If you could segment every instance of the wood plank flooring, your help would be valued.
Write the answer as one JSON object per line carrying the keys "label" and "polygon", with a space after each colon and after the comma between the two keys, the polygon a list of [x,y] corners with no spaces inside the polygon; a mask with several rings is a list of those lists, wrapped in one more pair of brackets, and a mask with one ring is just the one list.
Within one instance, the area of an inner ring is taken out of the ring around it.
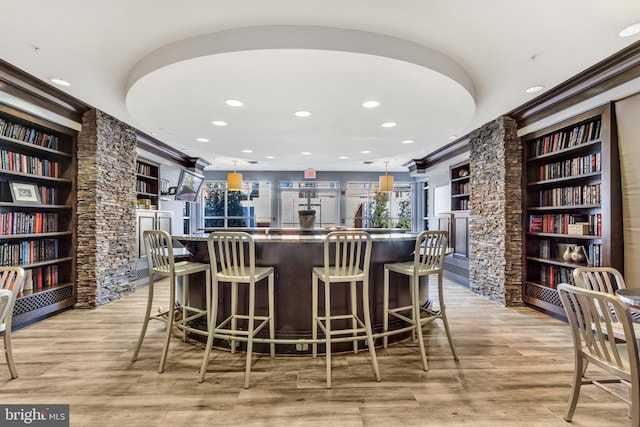
{"label": "wood plank flooring", "polygon": [[[280,356],[274,359],[261,355],[254,358],[250,390],[243,389],[244,355],[213,351],[205,383],[196,383],[204,345],[193,341],[184,344],[177,337],[173,340],[165,373],[158,374],[163,324],[151,322],[138,362],[130,362],[140,328],[147,296],[146,286],[141,286],[136,293],[95,310],[72,310],[14,332],[14,354],[20,377],[11,381],[3,358],[0,362],[0,401],[5,404],[69,404],[71,426],[471,426],[476,427],[623,426],[630,425],[625,404],[593,386],[584,386],[573,422],[569,425],[562,420],[569,394],[573,364],[572,343],[568,326],[562,322],[527,308],[503,308],[473,294],[462,286],[446,280],[445,286],[447,309],[460,361],[453,361],[441,321],[424,328],[430,369],[423,373],[416,345],[410,341],[395,344],[387,350],[377,349],[382,381],[375,383],[366,352],[334,356],[333,389],[326,390],[324,358],[313,359],[305,356]],[[157,305],[167,306],[165,294],[156,296]]]}

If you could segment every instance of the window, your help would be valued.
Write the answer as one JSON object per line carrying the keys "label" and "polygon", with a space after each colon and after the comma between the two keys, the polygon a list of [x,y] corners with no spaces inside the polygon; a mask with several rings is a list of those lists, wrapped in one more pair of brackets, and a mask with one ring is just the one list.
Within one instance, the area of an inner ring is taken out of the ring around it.
{"label": "window", "polygon": [[255,227],[270,224],[271,214],[271,186],[269,182],[256,182],[244,181],[242,191],[228,191],[226,182],[208,182],[204,183],[203,199],[204,217],[204,227]]}
{"label": "window", "polygon": [[412,188],[410,183],[395,183],[393,192],[387,193],[378,191],[378,183],[348,183],[346,194],[347,211],[346,226],[358,228],[397,228],[410,230],[412,226]]}
{"label": "window", "polygon": [[316,181],[310,182],[284,181],[279,183],[280,191],[280,219],[281,227],[298,227],[299,223],[297,211],[302,210],[315,210],[316,214],[315,227],[327,227],[338,226],[339,210],[339,182],[324,182]]}

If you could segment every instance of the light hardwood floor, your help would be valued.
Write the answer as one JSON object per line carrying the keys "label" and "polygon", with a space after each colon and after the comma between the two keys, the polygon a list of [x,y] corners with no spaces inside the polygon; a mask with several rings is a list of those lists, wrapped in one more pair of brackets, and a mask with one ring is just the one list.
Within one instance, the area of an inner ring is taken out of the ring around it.
{"label": "light hardwood floor", "polygon": [[[452,356],[440,321],[424,329],[430,369],[423,373],[417,348],[410,342],[396,343],[387,350],[377,349],[382,381],[375,383],[366,352],[334,356],[333,389],[326,390],[324,360],[300,356],[254,357],[250,390],[243,389],[244,355],[213,351],[205,383],[196,383],[204,345],[173,339],[165,373],[157,374],[163,328],[159,322],[151,323],[138,362],[130,362],[140,328],[147,293],[144,285],[134,294],[95,310],[71,310],[14,333],[14,353],[20,377],[11,381],[4,360],[0,361],[0,402],[7,404],[70,404],[71,426],[196,426],[200,425],[249,426],[492,426],[630,426],[625,404],[591,385],[583,388],[573,424],[561,420],[569,394],[573,364],[572,343],[568,326],[562,322],[527,308],[506,308],[496,305],[447,280],[445,290],[450,322],[460,360],[457,364]],[[157,305],[166,306],[166,294],[157,296]]]}

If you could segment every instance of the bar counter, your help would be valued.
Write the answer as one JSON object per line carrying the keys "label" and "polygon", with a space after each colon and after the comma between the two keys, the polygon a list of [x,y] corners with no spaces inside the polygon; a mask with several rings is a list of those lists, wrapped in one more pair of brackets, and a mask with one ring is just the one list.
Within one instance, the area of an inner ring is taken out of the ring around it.
{"label": "bar counter", "polygon": [[[323,264],[324,237],[330,230],[262,229],[237,229],[233,231],[246,231],[253,235],[255,242],[257,266],[273,266],[275,271],[275,324],[277,344],[276,351],[280,354],[307,354],[311,338],[312,268]],[[371,232],[372,246],[369,284],[373,333],[383,331],[383,299],[384,263],[412,261],[416,233],[382,231]],[[175,235],[174,239],[182,244],[191,254],[191,261],[209,262],[207,243],[208,232],[203,234]],[[398,304],[409,304],[410,299],[406,276],[390,274],[390,303],[394,306]],[[333,286],[332,291],[332,306],[339,311],[347,308],[348,286]],[[195,286],[196,277],[190,281],[190,294],[191,304],[204,305],[204,274]],[[219,296],[219,321],[229,314],[229,286],[222,285]],[[261,283],[256,288],[256,314],[267,311],[267,287]],[[243,303],[247,297],[244,292],[246,286],[239,286],[239,312],[246,312]],[[425,277],[420,285],[422,301],[426,301],[428,297],[428,283]],[[267,353],[267,346],[258,344],[261,339],[255,343],[255,351]],[[267,336],[264,330],[259,333],[260,339]],[[403,286],[394,286],[396,280],[402,281]],[[325,309],[320,297],[320,313]],[[403,335],[394,335],[390,339],[401,339]],[[334,351],[344,350],[338,345],[334,345]],[[222,347],[229,346],[225,343],[215,343]]]}

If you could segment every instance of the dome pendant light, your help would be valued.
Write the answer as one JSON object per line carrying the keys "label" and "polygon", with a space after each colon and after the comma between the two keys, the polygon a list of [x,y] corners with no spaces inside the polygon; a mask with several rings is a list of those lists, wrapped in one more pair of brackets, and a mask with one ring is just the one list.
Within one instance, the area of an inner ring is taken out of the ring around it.
{"label": "dome pendant light", "polygon": [[241,191],[242,189],[242,173],[237,173],[236,170],[236,165],[237,161],[234,161],[234,172],[232,173],[228,173],[227,176],[228,187],[228,191]]}
{"label": "dome pendant light", "polygon": [[388,175],[388,162],[389,161],[385,162],[385,175],[379,177],[379,191],[382,192],[392,192],[393,190],[394,181],[394,177]]}

